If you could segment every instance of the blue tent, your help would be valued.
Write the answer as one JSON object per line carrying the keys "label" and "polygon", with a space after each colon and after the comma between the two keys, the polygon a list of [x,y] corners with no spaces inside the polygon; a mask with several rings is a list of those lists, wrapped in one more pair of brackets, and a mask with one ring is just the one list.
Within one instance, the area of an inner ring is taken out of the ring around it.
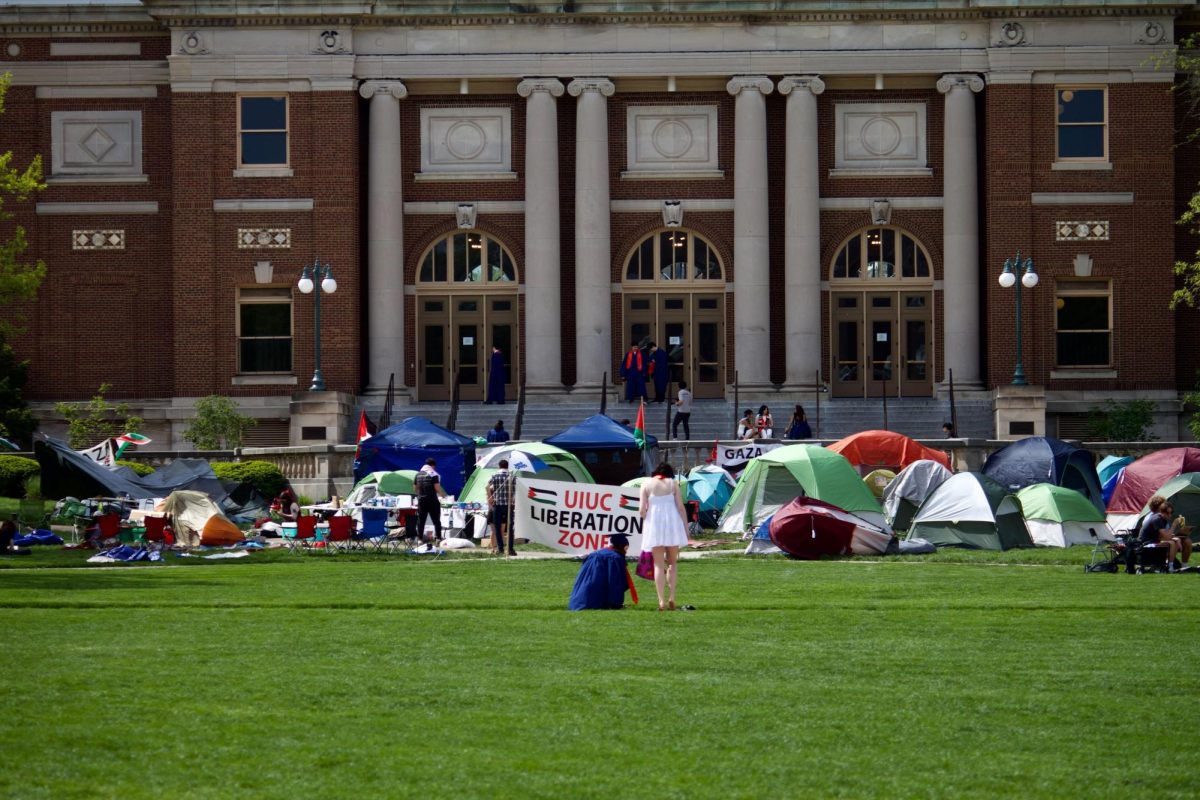
{"label": "blue tent", "polygon": [[456,495],[460,493],[475,463],[475,444],[473,440],[445,429],[421,417],[409,417],[361,442],[359,457],[355,462],[354,473],[356,482],[373,472],[407,469],[416,470],[423,466],[427,458],[435,458],[443,487],[447,493]]}
{"label": "blue tent", "polygon": [[1094,456],[1091,452],[1050,437],[1029,437],[1012,443],[991,454],[986,461],[982,471],[1011,493],[1036,483],[1048,483],[1072,489],[1081,493],[1101,511],[1105,509],[1100,481],[1096,469]]}
{"label": "blue tent", "polygon": [[[620,424],[608,416],[598,414],[587,418],[579,423],[544,440],[545,444],[552,445],[572,453],[578,457],[598,483],[613,485],[618,485],[631,478],[642,474],[642,452],[635,441],[632,428]],[[647,448],[655,447],[657,443],[656,437],[647,435]]]}
{"label": "blue tent", "polygon": [[718,520],[736,485],[731,475],[723,468],[713,465],[701,465],[692,469],[688,474],[688,500],[699,502],[700,524],[706,528],[715,528]]}
{"label": "blue tent", "polygon": [[1106,505],[1111,498],[1117,483],[1126,466],[1135,460],[1130,456],[1118,456],[1110,455],[1103,458],[1097,466],[1097,472],[1102,488],[1102,496]]}

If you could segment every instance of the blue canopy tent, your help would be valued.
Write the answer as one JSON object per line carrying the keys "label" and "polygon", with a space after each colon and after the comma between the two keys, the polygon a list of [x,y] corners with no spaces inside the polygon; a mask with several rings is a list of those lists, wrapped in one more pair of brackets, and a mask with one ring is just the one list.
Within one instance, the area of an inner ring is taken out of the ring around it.
{"label": "blue canopy tent", "polygon": [[[578,457],[599,484],[619,485],[633,477],[643,474],[642,453],[635,440],[632,428],[622,425],[606,415],[597,414],[587,418],[579,423],[543,440],[545,444],[552,445],[572,453]],[[656,437],[646,435],[647,449],[655,447],[657,443]]]}
{"label": "blue canopy tent", "polygon": [[1096,469],[1094,455],[1089,451],[1050,437],[1029,437],[1012,443],[991,454],[986,461],[982,471],[1011,493],[1037,483],[1048,483],[1072,489],[1081,493],[1101,511],[1105,508],[1100,481]]}
{"label": "blue canopy tent", "polygon": [[373,472],[407,469],[418,471],[429,457],[435,459],[443,488],[448,494],[459,495],[476,461],[474,440],[445,429],[421,417],[409,417],[363,441],[354,468],[355,482]]}

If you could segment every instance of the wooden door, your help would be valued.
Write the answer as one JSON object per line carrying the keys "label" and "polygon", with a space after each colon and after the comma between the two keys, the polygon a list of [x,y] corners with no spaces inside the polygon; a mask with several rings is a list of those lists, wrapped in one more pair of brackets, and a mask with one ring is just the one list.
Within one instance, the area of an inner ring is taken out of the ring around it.
{"label": "wooden door", "polygon": [[484,301],[482,297],[453,297],[452,325],[453,331],[452,349],[453,353],[453,367],[460,382],[460,399],[464,401],[483,401],[486,384],[486,365],[491,350],[484,347],[485,326],[484,321]]}
{"label": "wooden door", "polygon": [[894,292],[872,292],[865,295],[864,314],[865,318],[864,331],[866,338],[864,354],[867,368],[866,395],[870,397],[898,396],[900,376],[899,362],[901,353],[898,336],[898,294]]}
{"label": "wooden door", "polygon": [[831,296],[832,312],[832,347],[831,394],[836,397],[862,397],[864,393],[864,347],[863,292],[836,293]]}
{"label": "wooden door", "polygon": [[693,296],[692,355],[689,385],[695,398],[724,398],[726,384],[724,362],[724,296],[719,294]]}
{"label": "wooden door", "polygon": [[420,296],[417,303],[418,313],[417,325],[418,339],[417,387],[419,400],[449,400],[453,381],[450,354],[450,298],[442,296]]}

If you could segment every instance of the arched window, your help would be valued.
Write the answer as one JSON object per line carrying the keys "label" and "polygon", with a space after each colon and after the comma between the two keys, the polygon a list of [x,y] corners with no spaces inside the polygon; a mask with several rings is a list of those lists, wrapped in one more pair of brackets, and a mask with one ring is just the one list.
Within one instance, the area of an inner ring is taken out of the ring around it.
{"label": "arched window", "polygon": [[875,281],[880,280],[931,279],[929,256],[923,246],[907,233],[895,228],[874,227],[863,230],[850,237],[838,251],[833,263],[832,278],[836,280],[852,280]]}
{"label": "arched window", "polygon": [[642,240],[633,250],[628,259],[624,273],[625,282],[671,282],[672,284],[715,281],[724,280],[723,267],[715,250],[707,241],[692,233],[676,229],[657,231]]}
{"label": "arched window", "polygon": [[447,283],[471,285],[484,283],[503,284],[515,284],[517,279],[513,259],[505,247],[498,241],[485,234],[476,232],[458,232],[449,235],[435,243],[426,253],[421,262],[418,277],[418,283]]}

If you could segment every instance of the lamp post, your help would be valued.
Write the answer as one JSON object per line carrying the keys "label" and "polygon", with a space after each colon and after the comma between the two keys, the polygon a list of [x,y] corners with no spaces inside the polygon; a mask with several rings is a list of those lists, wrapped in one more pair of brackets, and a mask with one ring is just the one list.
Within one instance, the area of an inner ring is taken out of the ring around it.
{"label": "lamp post", "polygon": [[[1022,286],[1032,289],[1038,285],[1039,279],[1034,267],[1033,258],[1026,258],[1023,264],[1018,250],[1015,258],[1005,260],[1003,270],[998,279],[1000,286],[1004,288],[1016,287],[1016,364],[1013,375],[1012,385],[1022,386],[1026,385],[1026,381],[1022,361]],[[1017,274],[1023,270],[1020,280],[1021,285],[1017,285]]]}
{"label": "lamp post", "polygon": [[315,281],[319,281],[321,291],[316,292],[314,299],[314,371],[310,391],[326,391],[321,368],[321,292],[333,294],[338,286],[332,274],[332,267],[329,263],[321,264],[318,257],[311,265],[304,266],[297,287],[302,294],[311,294],[315,289]]}

